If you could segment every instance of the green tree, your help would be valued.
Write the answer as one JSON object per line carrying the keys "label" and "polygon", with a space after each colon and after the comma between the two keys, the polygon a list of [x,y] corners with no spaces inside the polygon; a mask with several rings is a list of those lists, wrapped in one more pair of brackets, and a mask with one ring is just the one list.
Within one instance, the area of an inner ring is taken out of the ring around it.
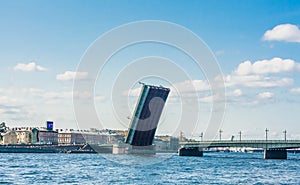
{"label": "green tree", "polygon": [[1,133],[5,132],[6,128],[5,122],[2,122],[0,125],[0,132],[3,132]]}

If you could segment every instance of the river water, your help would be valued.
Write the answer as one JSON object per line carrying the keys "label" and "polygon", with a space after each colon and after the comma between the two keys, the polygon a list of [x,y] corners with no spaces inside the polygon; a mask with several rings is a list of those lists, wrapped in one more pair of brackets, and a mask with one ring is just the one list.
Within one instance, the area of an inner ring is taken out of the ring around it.
{"label": "river water", "polygon": [[0,154],[0,184],[258,184],[300,184],[300,154],[288,154],[288,160],[263,160],[263,153],[205,153],[203,157],[180,157],[175,154],[157,154],[153,156],[120,155],[104,154],[37,154]]}

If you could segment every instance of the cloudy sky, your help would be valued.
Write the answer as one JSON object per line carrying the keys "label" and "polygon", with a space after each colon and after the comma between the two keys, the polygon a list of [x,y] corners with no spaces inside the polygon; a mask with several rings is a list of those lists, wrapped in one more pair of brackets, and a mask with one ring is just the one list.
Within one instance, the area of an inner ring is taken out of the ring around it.
{"label": "cloudy sky", "polygon": [[[168,21],[183,26],[198,35],[208,46],[216,57],[222,71],[226,89],[226,106],[224,120],[221,127],[225,139],[242,131],[244,138],[264,138],[265,128],[269,129],[270,137],[274,139],[283,139],[283,130],[287,130],[289,139],[300,139],[300,3],[296,1],[155,1],[37,1],[30,0],[22,1],[1,0],[0,5],[0,59],[1,63],[0,94],[0,109],[1,121],[5,121],[10,126],[43,126],[46,120],[54,120],[56,128],[77,127],[72,101],[72,97],[83,99],[94,97],[97,111],[105,127],[125,129],[129,123],[125,112],[122,118],[116,118],[112,105],[110,88],[120,71],[137,58],[147,55],[152,55],[168,58],[183,68],[190,76],[190,80],[178,81],[173,84],[163,84],[171,87],[176,86],[180,92],[188,94],[188,86],[193,85],[197,92],[199,124],[192,132],[186,134],[197,138],[205,129],[210,114],[211,96],[209,92],[210,87],[201,71],[195,68],[189,59],[168,47],[148,44],[133,47],[121,52],[106,65],[105,69],[98,79],[94,95],[87,92],[73,92],[73,80],[89,80],[90,74],[86,71],[76,71],[83,55],[89,46],[103,34],[116,27],[133,21],[152,20]],[[178,106],[175,93],[170,98],[163,116],[165,123],[159,129],[160,133],[171,133],[174,129],[173,122],[179,118],[180,109]],[[123,95],[128,102],[129,110],[133,109],[139,90],[137,85],[133,83]],[[164,83],[155,79],[148,79],[150,83]]]}

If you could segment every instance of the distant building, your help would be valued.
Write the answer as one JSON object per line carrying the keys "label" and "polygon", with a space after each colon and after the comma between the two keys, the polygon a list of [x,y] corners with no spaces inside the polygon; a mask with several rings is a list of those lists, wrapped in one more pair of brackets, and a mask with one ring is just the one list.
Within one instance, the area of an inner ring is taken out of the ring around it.
{"label": "distant building", "polygon": [[35,129],[32,129],[32,143],[37,144],[58,144],[58,133],[57,131],[41,129],[37,128],[33,128]]}
{"label": "distant building", "polygon": [[11,130],[7,127],[5,127],[5,123],[0,124],[0,144],[54,144],[52,145],[63,144],[61,145],[68,144],[116,144],[124,141],[123,135],[117,134],[117,131],[107,129],[103,130],[94,129],[88,130],[79,130],[69,129],[63,130],[53,129],[53,121],[46,121],[46,127],[35,128],[27,127],[22,127],[12,128]]}
{"label": "distant building", "polygon": [[177,137],[169,136],[156,136],[155,140],[154,141],[156,150],[159,151],[177,151],[179,147],[179,139]]}
{"label": "distant building", "polygon": [[30,144],[31,142],[32,133],[30,129],[31,128],[21,128],[16,130],[15,131],[15,132],[17,136],[17,143],[20,144]]}
{"label": "distant building", "polygon": [[179,142],[185,142],[189,140],[184,136],[184,135],[182,131],[180,131],[179,138]]}
{"label": "distant building", "polygon": [[81,132],[77,131],[70,130],[68,131],[63,131],[58,133],[58,143],[61,144],[83,144],[87,143],[92,144],[98,144],[102,143],[102,139],[100,135],[98,134]]}
{"label": "distant building", "polygon": [[2,144],[17,144],[18,142],[17,135],[15,131],[9,131],[5,133],[2,135],[1,145]]}
{"label": "distant building", "polygon": [[85,143],[85,141],[82,135],[78,133],[74,133],[73,131],[64,131],[62,132],[58,132],[58,143],[61,144],[80,144]]}
{"label": "distant building", "polygon": [[31,139],[32,143],[37,144],[54,144],[54,145],[58,144],[58,131],[54,131],[53,129],[54,123],[53,121],[46,121],[46,128],[36,128],[32,129],[32,137]]}
{"label": "distant building", "polygon": [[114,133],[123,137],[123,141],[124,141],[128,132],[128,130],[114,130]]}
{"label": "distant building", "polygon": [[46,121],[47,128],[46,126],[47,131],[53,131],[54,122],[52,121]]}
{"label": "distant building", "polygon": [[165,141],[159,138],[155,138],[154,141],[155,149],[157,152],[164,151],[168,151],[169,149],[169,145],[168,141]]}
{"label": "distant building", "polygon": [[95,132],[94,130],[92,131],[86,131],[74,130],[70,129],[72,130],[60,130],[58,134],[58,143],[61,144],[83,144],[87,143],[90,144],[113,144],[117,143],[121,140],[122,141],[124,140],[123,136],[120,135],[107,132],[103,132],[99,131]]}

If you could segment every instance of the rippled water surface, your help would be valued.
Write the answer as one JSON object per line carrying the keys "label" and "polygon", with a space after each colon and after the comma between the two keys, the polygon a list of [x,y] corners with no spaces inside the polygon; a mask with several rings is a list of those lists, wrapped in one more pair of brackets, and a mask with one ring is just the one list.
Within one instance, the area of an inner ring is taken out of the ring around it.
{"label": "rippled water surface", "polygon": [[288,154],[288,160],[263,160],[263,153],[221,153],[205,153],[203,157],[180,157],[175,154],[158,154],[154,156],[115,155],[107,154],[105,155],[95,154],[0,154],[0,184],[300,184],[300,154]]}

